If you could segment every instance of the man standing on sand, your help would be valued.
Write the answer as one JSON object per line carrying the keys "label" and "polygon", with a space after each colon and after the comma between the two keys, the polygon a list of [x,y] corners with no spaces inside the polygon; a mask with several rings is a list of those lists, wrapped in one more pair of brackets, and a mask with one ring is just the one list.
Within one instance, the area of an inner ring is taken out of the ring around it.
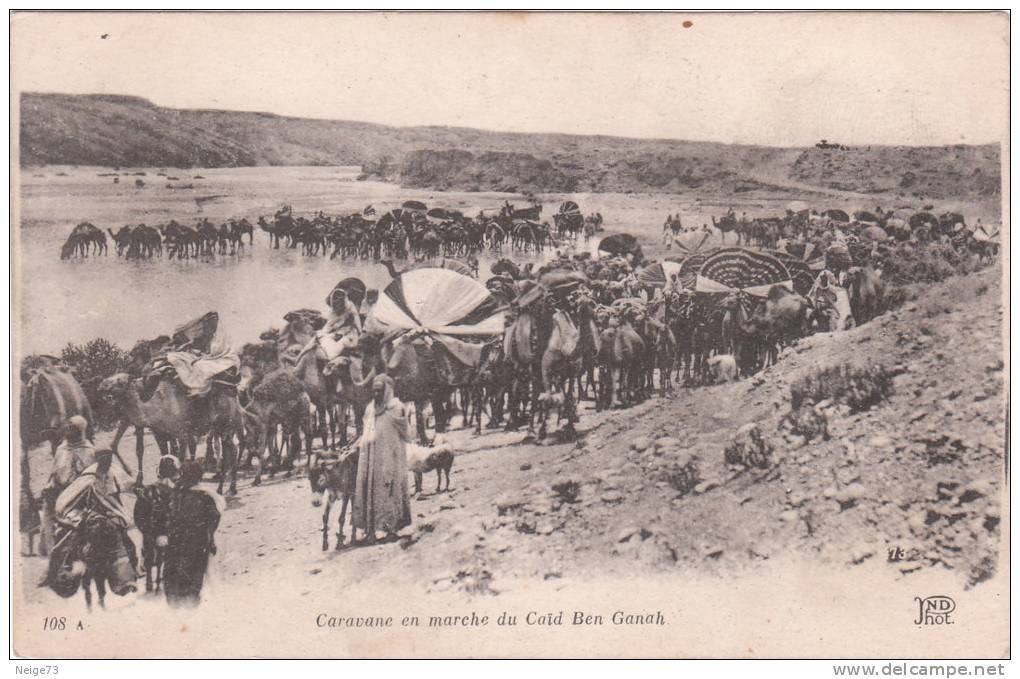
{"label": "man standing on sand", "polygon": [[411,524],[408,478],[406,445],[411,439],[409,424],[402,404],[394,395],[395,384],[390,376],[378,375],[372,382],[373,401],[368,405],[364,414],[364,426],[359,445],[360,450],[356,480],[353,514],[353,527],[364,532],[363,541],[370,544],[377,540],[377,532],[383,532],[391,539],[399,530]]}
{"label": "man standing on sand", "polygon": [[214,497],[194,487],[201,481],[203,470],[201,462],[190,460],[183,464],[176,486],[169,494],[168,534],[165,555],[164,576],[164,590],[168,604],[173,607],[194,607],[200,604],[202,590],[211,556],[216,554],[215,534],[221,518],[221,511]]}

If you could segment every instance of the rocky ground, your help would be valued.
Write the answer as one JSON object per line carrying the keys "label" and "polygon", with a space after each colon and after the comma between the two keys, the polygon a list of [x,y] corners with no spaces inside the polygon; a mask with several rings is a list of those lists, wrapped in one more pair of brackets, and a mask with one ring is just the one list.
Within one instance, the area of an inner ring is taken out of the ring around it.
{"label": "rocky ground", "polygon": [[[217,577],[237,592],[264,591],[268,584],[282,583],[297,596],[331,601],[395,583],[417,594],[448,592],[486,598],[537,585],[671,574],[702,578],[753,574],[770,562],[800,560],[842,572],[864,567],[891,581],[950,571],[964,588],[994,577],[999,556],[1005,454],[1004,381],[1000,271],[995,269],[935,286],[900,309],[844,334],[813,336],[784,351],[780,362],[751,379],[654,398],[637,407],[600,414],[584,411],[576,443],[521,444],[521,433],[488,432],[476,438],[463,429],[450,435],[457,454],[450,492],[432,493],[434,476],[425,477],[425,493],[412,501],[414,523],[393,543],[333,550],[336,513],[331,521],[330,552],[321,552],[320,518],[303,471],[253,487],[246,477],[236,498],[229,498],[218,537]],[[822,368],[846,363],[882,369],[892,385],[888,397],[869,409],[853,413],[837,399],[812,405],[813,423],[825,422],[828,434],[810,441],[790,430],[791,385]],[[42,559],[21,559],[20,575],[28,601],[45,606],[57,601],[50,591],[32,587],[44,564]],[[751,447],[758,453],[747,466],[738,459]],[[113,603],[131,607],[134,596]]]}

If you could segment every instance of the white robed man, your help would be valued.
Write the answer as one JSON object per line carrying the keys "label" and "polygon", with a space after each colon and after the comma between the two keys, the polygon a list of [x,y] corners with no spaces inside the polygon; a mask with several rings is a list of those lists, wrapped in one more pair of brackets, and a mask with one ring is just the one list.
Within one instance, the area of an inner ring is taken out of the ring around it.
{"label": "white robed man", "polygon": [[359,456],[356,480],[353,519],[354,529],[363,531],[365,542],[373,543],[381,532],[391,539],[397,531],[411,524],[406,445],[411,439],[410,426],[403,404],[394,397],[394,381],[388,375],[379,375],[372,381],[373,401],[365,408],[363,433],[359,441]]}

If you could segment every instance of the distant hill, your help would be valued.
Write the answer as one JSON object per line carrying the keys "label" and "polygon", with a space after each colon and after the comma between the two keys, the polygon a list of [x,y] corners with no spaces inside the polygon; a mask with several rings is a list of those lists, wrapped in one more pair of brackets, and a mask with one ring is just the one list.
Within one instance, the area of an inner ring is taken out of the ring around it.
{"label": "distant hill", "polygon": [[876,147],[787,149],[702,142],[552,134],[524,134],[441,127],[394,127],[358,122],[292,118],[267,113],[163,108],[138,97],[25,93],[21,98],[20,161],[22,166],[53,164],[141,167],[210,167],[284,165],[361,165],[367,175],[419,188],[537,192],[694,192],[731,193],[779,191],[794,187],[801,191],[840,191],[926,199],[978,199],[998,195],[1001,183],[998,145],[930,147]]}

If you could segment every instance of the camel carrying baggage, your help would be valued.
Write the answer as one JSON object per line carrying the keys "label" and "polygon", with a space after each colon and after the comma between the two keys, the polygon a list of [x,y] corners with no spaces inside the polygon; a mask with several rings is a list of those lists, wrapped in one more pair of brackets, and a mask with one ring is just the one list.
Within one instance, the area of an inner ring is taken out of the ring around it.
{"label": "camel carrying baggage", "polygon": [[175,329],[171,339],[151,356],[145,378],[145,394],[152,394],[162,379],[176,379],[191,398],[200,398],[209,394],[215,384],[235,388],[240,381],[240,363],[238,355],[228,348],[213,346],[218,324],[218,313],[209,312]]}

